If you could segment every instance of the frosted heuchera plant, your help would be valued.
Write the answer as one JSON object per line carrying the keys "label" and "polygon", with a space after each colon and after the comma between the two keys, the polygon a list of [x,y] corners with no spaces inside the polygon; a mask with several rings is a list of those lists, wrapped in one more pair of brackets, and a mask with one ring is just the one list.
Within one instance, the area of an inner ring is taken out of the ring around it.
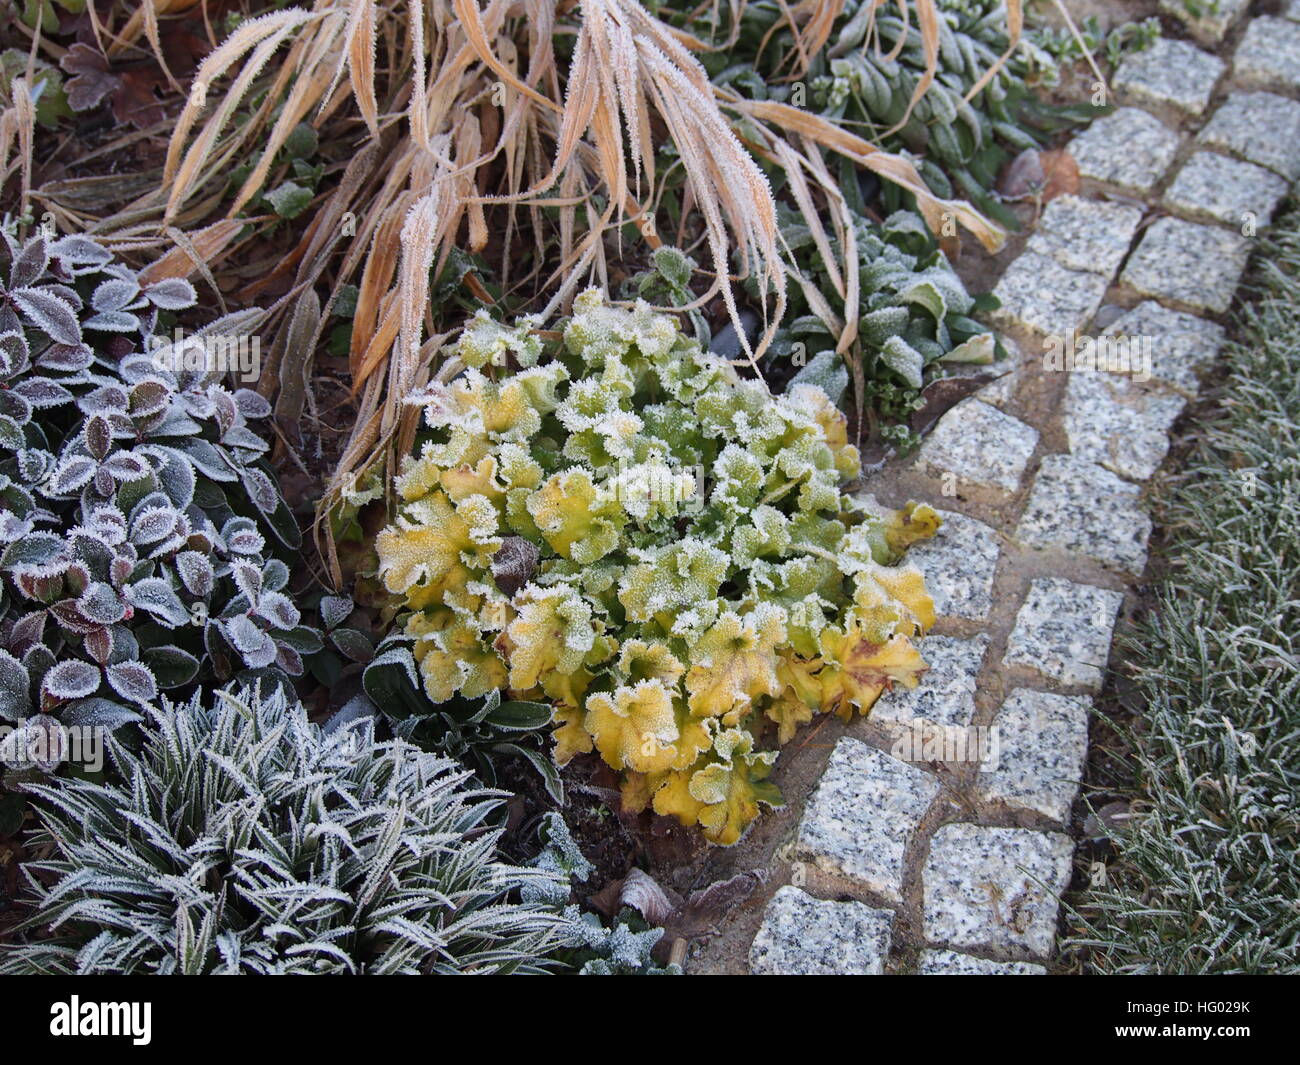
{"label": "frosted heuchera plant", "polygon": [[[895,682],[913,687],[926,666],[912,641],[932,624],[935,612],[919,570],[896,565],[908,544],[935,531],[939,516],[924,505],[873,517],[858,510],[840,487],[859,473],[859,455],[847,440],[845,418],[818,387],[803,385],[775,398],[643,304],[627,310],[607,305],[594,289],[579,296],[557,351],[547,352],[525,320],[512,329],[479,319],[463,334],[457,350],[467,369],[423,396],[428,435],[396,480],[400,509],[377,541],[381,577],[409,608],[402,624],[432,701],[508,688],[512,697],[546,699],[555,706],[554,755],[559,764],[593,749],[622,776],[624,807],[675,816],[719,844],[734,844],[765,804],[781,801],[768,777],[780,745],[817,712],[864,713]],[[498,380],[482,369],[507,355],[521,367]]]}

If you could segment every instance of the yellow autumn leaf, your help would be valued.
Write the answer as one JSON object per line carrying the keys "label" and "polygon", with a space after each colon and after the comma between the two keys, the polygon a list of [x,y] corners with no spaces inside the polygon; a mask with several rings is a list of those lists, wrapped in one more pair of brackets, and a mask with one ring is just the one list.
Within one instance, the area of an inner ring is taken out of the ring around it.
{"label": "yellow autumn leaf", "polygon": [[668,773],[653,791],[653,809],[658,815],[676,817],[684,826],[689,827],[698,823],[699,815],[704,805],[691,794],[689,786],[693,770],[686,769],[679,771]]}
{"label": "yellow autumn leaf", "polygon": [[697,716],[742,716],[757,696],[777,694],[775,647],[786,639],[784,612],[778,607],[763,603],[743,617],[731,611],[726,611],[702,637],[691,653],[692,666],[686,678],[690,709]]}
{"label": "yellow autumn leaf", "polygon": [[848,442],[846,417],[819,386],[803,385],[791,390],[790,401],[803,410],[809,411],[821,428],[834,457],[837,471],[843,480],[850,480],[861,472],[859,449]]}
{"label": "yellow autumn leaf", "polygon": [[752,752],[753,736],[739,730],[729,730],[716,738],[714,751],[725,760],[708,765],[692,774],[688,786],[690,797],[702,804],[697,814],[697,820],[709,841],[725,846],[736,843],[750,824],[758,817],[758,802],[779,803],[779,794],[771,785],[760,783],[770,771],[777,752]]}
{"label": "yellow autumn leaf", "polygon": [[484,643],[479,632],[470,620],[462,616],[453,616],[445,626],[428,632],[414,644],[413,654],[419,663],[426,692],[434,703],[445,702],[458,692],[468,698],[476,698],[505,686],[507,675],[505,664],[494,650]]}
{"label": "yellow autumn leaf", "polygon": [[526,443],[541,430],[541,415],[530,401],[529,392],[512,378],[499,384],[474,369],[468,369],[464,374],[439,392],[442,408],[426,416],[431,425],[449,425],[472,426],[474,431],[496,440]]}
{"label": "yellow autumn leaf", "polygon": [[708,729],[701,722],[688,719],[683,722],[674,706],[672,694],[661,681],[652,679],[616,689],[613,693],[597,693],[589,698],[584,723],[606,763],[616,769],[629,768],[637,772],[652,773],[692,765],[701,751],[708,748],[712,739]]}
{"label": "yellow autumn leaf", "polygon": [[921,674],[929,667],[906,636],[896,635],[881,643],[866,638],[855,617],[846,630],[831,629],[822,635],[822,648],[826,664],[820,673],[824,708],[835,711],[847,721],[855,705],[864,716],[880,695],[898,682],[909,688],[916,688]]}
{"label": "yellow autumn leaf", "polygon": [[431,445],[426,444],[420,458],[408,457],[403,461],[400,474],[395,478],[394,486],[398,494],[404,502],[413,502],[427,495],[439,487],[443,470],[433,459]]}
{"label": "yellow autumn leaf", "polygon": [[597,631],[590,607],[573,588],[562,586],[544,589],[529,584],[516,598],[517,615],[496,642],[497,650],[502,653],[510,667],[510,687],[519,691],[530,690],[539,684],[543,676],[550,673],[571,674],[581,668],[585,657],[595,646]]}
{"label": "yellow autumn leaf", "polygon": [[915,542],[933,537],[942,524],[942,518],[931,505],[909,501],[904,507],[888,512],[885,517],[885,535],[888,545],[896,554],[901,555]]}
{"label": "yellow autumn leaf", "polygon": [[659,679],[670,689],[675,689],[686,668],[665,644],[634,639],[626,642],[619,653],[618,668],[622,675],[632,682],[647,679]]}
{"label": "yellow autumn leaf", "polygon": [[390,592],[407,595],[408,604],[417,609],[439,603],[444,589],[464,585],[472,576],[462,557],[473,557],[484,567],[501,542],[497,535],[497,514],[489,501],[480,496],[471,496],[454,506],[443,492],[437,491],[402,507],[395,523],[382,530],[376,538],[379,575]]}
{"label": "yellow autumn leaf", "polygon": [[553,475],[527,498],[527,509],[548,544],[559,556],[585,564],[594,563],[617,546],[624,515],[616,500],[604,500],[587,471],[579,467]]}
{"label": "yellow autumn leaf", "polygon": [[663,774],[648,775],[627,770],[623,775],[620,784],[621,808],[624,813],[637,814],[642,812],[650,805],[653,795],[663,779]]}
{"label": "yellow autumn leaf", "polygon": [[541,687],[548,699],[558,706],[572,707],[577,708],[582,706],[585,694],[596,677],[584,666],[571,673],[547,672],[542,674]]}
{"label": "yellow autumn leaf", "polygon": [[480,495],[488,499],[499,508],[504,505],[506,486],[500,482],[497,476],[497,461],[494,456],[488,455],[482,458],[475,467],[465,464],[444,471],[441,475],[441,485],[451,500],[458,502],[472,495]]}
{"label": "yellow autumn leaf", "polygon": [[822,666],[821,659],[807,660],[783,654],[778,657],[777,670],[779,693],[772,703],[764,709],[765,715],[778,725],[778,742],[783,745],[793,738],[800,724],[810,722],[814,713],[822,708],[822,684],[817,672]]}
{"label": "yellow autumn leaf", "polygon": [[564,766],[575,756],[590,752],[593,748],[593,741],[583,724],[584,713],[576,706],[559,706],[555,712],[555,726],[552,735],[554,741],[553,758],[557,765]]}
{"label": "yellow autumn leaf", "polygon": [[935,624],[936,615],[933,599],[927,591],[923,574],[914,567],[889,567],[868,563],[855,574],[854,611],[878,642],[883,642],[887,635],[895,633],[907,635],[924,634]]}

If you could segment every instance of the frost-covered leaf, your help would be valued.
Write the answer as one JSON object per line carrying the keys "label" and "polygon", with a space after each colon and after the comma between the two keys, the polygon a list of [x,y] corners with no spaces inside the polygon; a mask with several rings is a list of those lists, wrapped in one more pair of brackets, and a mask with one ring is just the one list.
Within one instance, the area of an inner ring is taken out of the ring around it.
{"label": "frost-covered leaf", "polygon": [[272,637],[249,617],[241,615],[222,621],[222,629],[227,639],[249,667],[258,668],[271,665],[275,661],[277,654],[277,647]]}
{"label": "frost-covered leaf", "polygon": [[109,684],[118,695],[130,702],[140,705],[148,704],[158,696],[158,685],[151,670],[142,662],[123,662],[108,666],[105,673]]}
{"label": "frost-covered leaf", "polygon": [[143,717],[139,712],[107,698],[95,697],[71,702],[60,712],[60,719],[65,725],[89,728],[101,728],[111,731],[124,725],[143,721]]}
{"label": "frost-covered leaf", "polygon": [[76,492],[90,481],[98,468],[96,461],[89,456],[70,454],[60,460],[40,489],[44,494],[55,497],[67,496]]}
{"label": "frost-covered leaf", "polygon": [[211,561],[206,555],[196,551],[189,550],[178,553],[174,560],[178,576],[186,589],[193,595],[204,598],[211,594],[215,580],[215,574]]}
{"label": "frost-covered leaf", "polygon": [[29,675],[23,664],[6,650],[0,649],[0,718],[13,722],[22,720],[29,714],[31,707]]}
{"label": "frost-covered leaf", "polygon": [[24,287],[10,290],[8,295],[17,305],[31,324],[59,344],[78,347],[82,342],[81,330],[74,308],[66,301],[50,294],[46,289]]}
{"label": "frost-covered leaf", "polygon": [[110,263],[112,254],[92,239],[79,233],[60,237],[49,245],[49,255],[69,267],[100,267]]}
{"label": "frost-covered leaf", "polygon": [[111,278],[100,283],[93,291],[90,302],[91,306],[96,312],[119,311],[127,307],[139,294],[139,284],[133,279]]}
{"label": "frost-covered leaf", "polygon": [[197,295],[192,284],[183,278],[171,278],[156,282],[145,288],[144,295],[158,308],[172,311],[184,309],[194,305],[197,299]]}
{"label": "frost-covered leaf", "polygon": [[0,447],[13,451],[23,449],[26,441],[22,428],[13,418],[5,414],[0,414]]}
{"label": "frost-covered leaf", "polygon": [[14,330],[0,331],[0,378],[7,378],[20,372],[26,368],[29,362],[29,348],[25,337],[21,332]]}
{"label": "frost-covered leaf", "polygon": [[281,591],[288,585],[290,576],[289,567],[279,558],[270,558],[264,564],[262,570],[263,587],[269,591]]}
{"label": "frost-covered leaf", "polygon": [[71,374],[86,370],[94,363],[94,352],[90,345],[83,343],[69,344],[53,343],[36,358],[35,365],[42,369]]}
{"label": "frost-covered leaf", "polygon": [[173,446],[193,464],[199,473],[216,481],[224,483],[235,482],[238,478],[229,460],[213,445],[207,441],[195,438],[177,440]]}
{"label": "frost-covered leaf", "polygon": [[266,592],[261,598],[256,611],[259,616],[265,618],[274,628],[287,631],[296,627],[301,619],[300,611],[287,596],[279,592]]}
{"label": "frost-covered leaf", "polygon": [[147,461],[141,456],[133,452],[119,451],[110,456],[103,464],[101,468],[114,480],[120,482],[134,481],[149,475],[151,468]]}
{"label": "frost-covered leaf", "polygon": [[242,555],[259,555],[265,548],[265,540],[251,519],[238,517],[230,519],[222,528],[221,537],[231,552]]}
{"label": "frost-covered leaf", "polygon": [[243,560],[236,560],[231,563],[230,574],[240,592],[254,609],[258,606],[262,590],[262,575],[260,567],[250,562]]}
{"label": "frost-covered leaf", "polygon": [[279,493],[275,485],[269,477],[261,471],[256,469],[244,469],[243,474],[243,484],[251,500],[264,513],[271,513],[275,511],[280,501]]}
{"label": "frost-covered leaf", "polygon": [[325,629],[332,629],[342,624],[350,615],[354,608],[353,600],[348,596],[323,596],[319,608]]}
{"label": "frost-covered leaf", "polygon": [[77,606],[82,616],[94,622],[104,625],[115,624],[125,616],[126,606],[111,586],[102,582],[95,582],[90,585],[77,601]]}
{"label": "frost-covered leaf", "polygon": [[159,687],[165,690],[187,685],[199,675],[200,661],[187,651],[173,645],[165,645],[145,649],[142,654],[142,659],[152,672]]}
{"label": "frost-covered leaf", "polygon": [[20,727],[0,738],[0,763],[16,773],[35,769],[45,773],[55,772],[67,753],[67,739],[61,724],[48,714],[36,714],[22,723]]}
{"label": "frost-covered leaf", "polygon": [[65,556],[65,542],[62,537],[48,532],[38,531],[8,546],[0,557],[0,569],[11,570],[20,566],[45,566]]}
{"label": "frost-covered leaf", "polygon": [[169,506],[151,506],[140,510],[134,516],[131,524],[130,537],[133,543],[140,545],[153,544],[172,534],[180,517],[179,513]]}
{"label": "frost-covered leaf", "polygon": [[46,409],[72,402],[73,394],[61,384],[45,377],[27,377],[12,386],[13,393],[22,396],[34,409]]}
{"label": "frost-covered leaf", "polygon": [[42,683],[43,702],[56,703],[85,697],[94,693],[99,686],[101,677],[98,669],[86,662],[75,660],[69,660],[58,663],[46,673]]}
{"label": "frost-covered leaf", "polygon": [[355,629],[345,628],[338,628],[330,633],[330,639],[339,650],[348,658],[354,661],[364,663],[369,661],[374,656],[374,648],[369,638],[363,633]]}
{"label": "frost-covered leaf", "polygon": [[113,438],[112,428],[107,418],[100,415],[95,415],[86,420],[83,430],[83,438],[91,457],[98,461],[102,461],[108,454],[112,446]]}
{"label": "frost-covered leaf", "polygon": [[191,622],[191,615],[174,591],[163,579],[156,577],[148,577],[126,586],[124,593],[128,602],[136,608],[145,610],[159,622],[171,629]]}
{"label": "frost-covered leaf", "polygon": [[912,388],[921,388],[923,383],[924,357],[901,336],[893,336],[884,342],[880,349],[880,359],[887,367],[895,372]]}
{"label": "frost-covered leaf", "polygon": [[234,399],[241,415],[246,419],[255,420],[270,417],[272,410],[270,402],[258,393],[246,388],[240,388],[234,392]]}

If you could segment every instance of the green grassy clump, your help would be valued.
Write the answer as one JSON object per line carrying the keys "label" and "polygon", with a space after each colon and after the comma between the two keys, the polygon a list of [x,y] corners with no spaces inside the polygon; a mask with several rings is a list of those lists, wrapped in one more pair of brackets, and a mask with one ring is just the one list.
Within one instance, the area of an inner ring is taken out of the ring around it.
{"label": "green grassy clump", "polygon": [[1250,301],[1238,317],[1237,339],[1223,353],[1226,375],[1211,418],[1199,425],[1185,467],[1167,491],[1168,570],[1154,590],[1156,600],[1132,642],[1133,670],[1142,708],[1126,759],[1133,778],[1132,817],[1118,834],[1106,881],[1077,895],[1073,942],[1087,970],[1103,973],[1300,973],[1300,600],[1300,210],[1290,211],[1257,256]]}

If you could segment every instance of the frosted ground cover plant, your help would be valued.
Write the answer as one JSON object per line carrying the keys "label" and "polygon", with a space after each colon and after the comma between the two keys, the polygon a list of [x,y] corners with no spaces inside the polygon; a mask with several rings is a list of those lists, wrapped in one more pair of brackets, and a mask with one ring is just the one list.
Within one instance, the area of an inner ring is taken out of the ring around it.
{"label": "frosted ground cover plant", "polygon": [[[618,309],[591,289],[579,296],[558,344],[545,341],[532,318],[506,326],[482,314],[467,327],[455,348],[465,372],[421,396],[428,431],[394,483],[399,502],[394,521],[377,538],[380,577],[405,604],[400,646],[387,648],[375,662],[402,660],[433,702],[506,690],[511,698],[545,700],[554,707],[554,758],[560,764],[593,750],[621,775],[624,808],[675,816],[719,844],[734,844],[758,814],[759,804],[781,801],[768,776],[780,745],[817,712],[865,713],[892,683],[914,686],[926,665],[912,641],[935,621],[920,571],[896,565],[909,543],[932,534],[940,519],[930,507],[912,505],[880,516],[861,513],[840,488],[859,473],[858,451],[847,440],[845,417],[818,387],[797,382],[779,398],[711,354],[645,303]],[[488,372],[509,362],[519,369],[496,381]]]}
{"label": "frosted ground cover plant", "polygon": [[503,795],[469,785],[467,769],[399,741],[377,742],[369,721],[323,732],[283,690],[242,689],[201,695],[148,712],[151,726],[138,753],[114,742],[115,780],[103,785],[75,779],[34,787],[51,856],[24,867],[37,904],[22,930],[48,929],[51,934],[5,950],[0,971],[10,973],[242,974],[540,973],[558,968],[561,949],[630,969],[648,963],[646,938],[629,942],[627,932],[576,926],[576,911],[562,909],[574,863],[522,868],[496,858],[501,831],[490,820]]}
{"label": "frosted ground cover plant", "polygon": [[[307,625],[286,592],[290,569],[272,551],[299,545],[298,529],[264,460],[269,446],[252,426],[271,413],[268,402],[248,389],[229,390],[216,369],[207,369],[161,337],[170,316],[195,304],[193,286],[176,278],[148,284],[88,237],[35,235],[20,243],[5,225],[0,228],[0,720],[43,729],[55,718],[66,725],[113,727],[139,720],[163,690],[177,690],[255,670],[295,676],[303,672],[303,656],[321,649],[321,633]],[[247,315],[213,324],[212,329],[247,327]]]}

